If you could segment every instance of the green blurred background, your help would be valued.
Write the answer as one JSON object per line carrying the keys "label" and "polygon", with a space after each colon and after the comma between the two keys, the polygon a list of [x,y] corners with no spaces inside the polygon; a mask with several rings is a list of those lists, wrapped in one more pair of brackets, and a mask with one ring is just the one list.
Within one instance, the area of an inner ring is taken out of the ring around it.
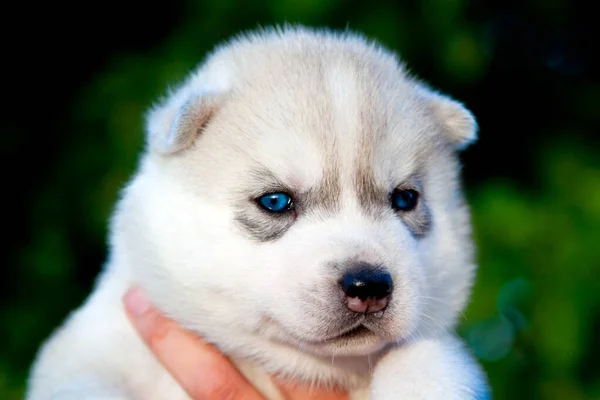
{"label": "green blurred background", "polygon": [[2,162],[4,174],[4,208],[8,216],[0,294],[0,399],[21,399],[27,372],[39,344],[89,292],[106,256],[106,225],[118,192],[134,169],[143,138],[142,113],[168,86],[181,80],[215,43],[241,30],[285,21],[359,30],[398,51],[416,74],[466,103],[479,119],[481,140],[463,154],[464,178],[473,212],[480,267],[472,301],[459,329],[488,372],[495,399],[600,399],[600,188],[599,125],[600,85],[596,43],[600,36],[591,1],[541,0],[469,2],[465,0],[381,1],[306,0],[258,1],[177,1],[156,5],[140,1],[108,1],[70,6],[45,3],[6,6],[4,28],[4,97]]}

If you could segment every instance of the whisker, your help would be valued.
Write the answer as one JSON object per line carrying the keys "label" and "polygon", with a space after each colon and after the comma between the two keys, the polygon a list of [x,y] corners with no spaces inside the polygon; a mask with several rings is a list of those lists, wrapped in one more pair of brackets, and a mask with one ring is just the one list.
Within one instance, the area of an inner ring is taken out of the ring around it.
{"label": "whisker", "polygon": [[[439,322],[439,321],[425,313],[422,313],[421,315],[426,318],[430,321],[437,325],[440,329],[445,330],[447,329]],[[421,322],[426,322],[422,320],[421,320]]]}

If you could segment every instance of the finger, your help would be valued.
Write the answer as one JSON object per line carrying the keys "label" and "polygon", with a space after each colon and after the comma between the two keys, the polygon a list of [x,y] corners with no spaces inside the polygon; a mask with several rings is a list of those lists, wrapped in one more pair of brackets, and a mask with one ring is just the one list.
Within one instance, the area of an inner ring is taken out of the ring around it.
{"label": "finger", "polygon": [[304,384],[300,384],[280,379],[276,379],[276,382],[284,398],[288,400],[306,400],[310,399],[329,400],[345,400],[349,399],[347,392],[339,388],[331,388],[312,386],[308,386]]}
{"label": "finger", "polygon": [[160,362],[191,397],[198,400],[211,399],[255,400],[265,400],[250,384],[228,359],[214,347],[201,340],[200,338],[181,328],[173,321],[160,314],[149,302],[138,289],[132,289],[125,295],[124,302],[130,319],[140,335]]}

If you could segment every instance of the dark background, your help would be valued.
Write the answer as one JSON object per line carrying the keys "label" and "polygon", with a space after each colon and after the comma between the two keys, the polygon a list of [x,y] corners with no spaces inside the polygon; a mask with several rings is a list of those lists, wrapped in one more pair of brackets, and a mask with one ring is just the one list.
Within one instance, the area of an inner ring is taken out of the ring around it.
{"label": "dark background", "polygon": [[600,399],[600,139],[600,83],[596,58],[599,28],[592,1],[542,0],[468,2],[464,0],[385,1],[299,0],[266,1],[175,1],[159,3],[107,0],[71,5],[25,3],[3,5],[2,42],[3,99],[2,134],[3,207],[6,217],[0,289],[0,399],[21,399],[28,370],[39,344],[90,291],[106,256],[106,224],[118,192],[133,171],[143,142],[142,113],[167,87],[183,78],[216,43],[239,31],[286,21],[359,30],[398,51],[414,72],[465,103],[480,121],[480,140],[463,154],[465,183],[472,208],[480,267],[474,295],[459,329],[488,372],[496,399]]}

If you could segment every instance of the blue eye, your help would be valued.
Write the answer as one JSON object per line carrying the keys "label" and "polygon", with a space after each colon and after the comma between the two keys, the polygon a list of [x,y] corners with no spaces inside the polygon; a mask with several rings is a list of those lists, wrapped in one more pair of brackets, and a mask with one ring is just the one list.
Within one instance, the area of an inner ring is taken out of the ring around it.
{"label": "blue eye", "polygon": [[391,195],[391,199],[392,207],[397,210],[402,211],[409,211],[413,210],[416,206],[418,201],[418,192],[414,190],[408,189],[396,189]]}
{"label": "blue eye", "polygon": [[258,198],[258,202],[261,207],[268,211],[275,213],[281,213],[287,211],[291,209],[293,205],[292,201],[291,196],[285,193],[270,193],[262,196]]}

